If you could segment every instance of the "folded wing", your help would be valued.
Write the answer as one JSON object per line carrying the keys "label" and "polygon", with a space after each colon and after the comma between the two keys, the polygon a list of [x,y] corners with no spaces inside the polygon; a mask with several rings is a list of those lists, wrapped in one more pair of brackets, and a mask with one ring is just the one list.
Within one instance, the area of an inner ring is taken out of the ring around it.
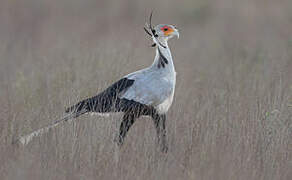
{"label": "folded wing", "polygon": [[103,113],[110,112],[114,111],[114,106],[113,106],[122,94],[125,93],[128,88],[134,84],[134,80],[128,79],[129,78],[124,78],[120,80],[113,84],[105,90],[96,96],[83,100],[72,106],[66,109],[66,113],[74,113],[80,115],[89,112],[96,112]]}

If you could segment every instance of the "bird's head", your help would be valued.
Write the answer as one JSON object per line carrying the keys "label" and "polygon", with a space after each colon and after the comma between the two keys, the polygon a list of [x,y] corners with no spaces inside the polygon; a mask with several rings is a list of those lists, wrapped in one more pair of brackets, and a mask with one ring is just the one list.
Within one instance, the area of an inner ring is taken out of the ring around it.
{"label": "bird's head", "polygon": [[152,45],[153,47],[157,44],[158,44],[163,47],[166,48],[165,43],[171,38],[175,36],[177,36],[178,39],[179,37],[179,33],[176,27],[172,25],[165,24],[161,24],[157,25],[154,27],[152,25],[152,14],[151,12],[149,20],[149,24],[146,23],[146,27],[144,27],[145,32],[153,38],[154,44]]}
{"label": "bird's head", "polygon": [[157,34],[159,39],[162,39],[167,40],[175,36],[177,36],[178,39],[179,37],[179,33],[175,26],[171,25],[164,24],[160,24],[156,26],[155,25],[154,30],[156,31],[156,35]]}

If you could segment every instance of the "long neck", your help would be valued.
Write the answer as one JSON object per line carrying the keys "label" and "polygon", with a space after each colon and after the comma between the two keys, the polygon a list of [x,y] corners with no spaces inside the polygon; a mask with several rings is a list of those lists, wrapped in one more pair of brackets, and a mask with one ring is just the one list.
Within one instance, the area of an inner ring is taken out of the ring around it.
{"label": "long neck", "polygon": [[166,41],[162,43],[166,48],[163,47],[157,44],[156,51],[156,56],[155,56],[153,64],[152,63],[151,68],[164,70],[168,70],[175,71],[172,57],[171,52],[168,46],[167,41]]}

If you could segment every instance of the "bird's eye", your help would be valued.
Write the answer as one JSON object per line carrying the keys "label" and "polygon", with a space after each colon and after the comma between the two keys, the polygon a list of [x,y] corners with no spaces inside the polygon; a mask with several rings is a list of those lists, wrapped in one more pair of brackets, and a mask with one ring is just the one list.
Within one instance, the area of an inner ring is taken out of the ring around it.
{"label": "bird's eye", "polygon": [[166,31],[169,29],[167,28],[162,29],[165,31]]}

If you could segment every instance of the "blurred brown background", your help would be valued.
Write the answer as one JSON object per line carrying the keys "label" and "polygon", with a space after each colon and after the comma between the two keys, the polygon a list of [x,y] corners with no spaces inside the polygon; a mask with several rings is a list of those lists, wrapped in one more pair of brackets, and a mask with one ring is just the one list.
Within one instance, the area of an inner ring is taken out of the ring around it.
{"label": "blurred brown background", "polygon": [[[153,0],[149,1],[135,0],[25,0],[0,0],[0,163],[0,179],[149,179],[214,179],[219,180],[250,179],[259,180],[292,179],[292,0]],[[169,41],[177,70],[177,83],[174,103],[169,112],[167,124],[169,148],[168,154],[161,154],[155,144],[155,132],[150,118],[140,118],[130,131],[123,147],[119,150],[113,141],[120,121],[120,114],[113,115],[108,118],[85,116],[79,118],[73,123],[66,124],[35,140],[26,147],[18,147],[11,145],[13,139],[52,122],[63,114],[65,107],[81,99],[94,95],[122,76],[151,64],[155,54],[150,41],[142,29],[152,9],[154,12],[154,24],[164,23],[176,25],[180,32],[180,39]]]}

